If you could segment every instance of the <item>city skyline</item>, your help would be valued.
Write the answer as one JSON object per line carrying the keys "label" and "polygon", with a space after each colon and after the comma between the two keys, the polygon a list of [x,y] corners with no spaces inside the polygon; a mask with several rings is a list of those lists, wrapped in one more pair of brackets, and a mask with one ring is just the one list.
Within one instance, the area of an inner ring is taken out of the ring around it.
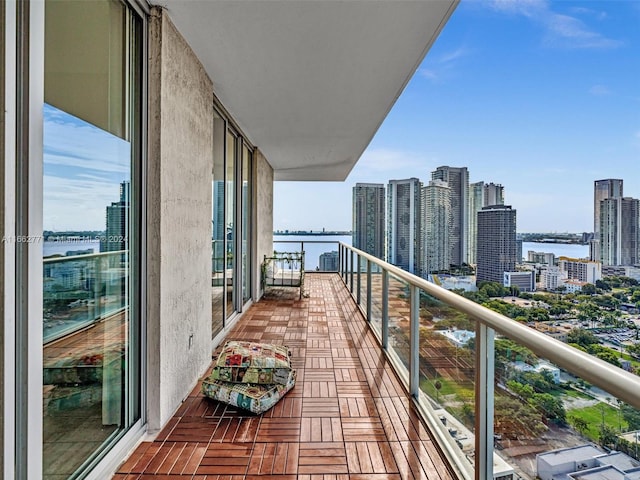
{"label": "city skyline", "polygon": [[[350,212],[351,188],[356,183],[386,183],[388,179],[417,177],[427,182],[430,172],[441,165],[468,166],[471,181],[491,181],[506,186],[505,202],[518,210],[520,232],[588,232],[593,230],[593,180],[626,177],[625,195],[640,198],[640,183],[632,178],[640,153],[640,58],[636,53],[640,48],[640,2],[475,2],[463,0],[363,155],[344,183],[275,182],[274,229],[344,230],[351,224]],[[317,193],[325,202],[311,202]]]}

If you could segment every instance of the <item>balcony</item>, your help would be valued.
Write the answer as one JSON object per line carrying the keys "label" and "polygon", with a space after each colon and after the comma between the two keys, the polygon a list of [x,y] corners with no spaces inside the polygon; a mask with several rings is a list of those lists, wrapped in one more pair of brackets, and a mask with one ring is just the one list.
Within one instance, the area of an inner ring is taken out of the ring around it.
{"label": "balcony", "polygon": [[298,373],[297,385],[279,404],[261,416],[249,414],[205,398],[196,387],[169,423],[153,442],[144,442],[121,467],[115,479],[136,478],[140,475],[170,475],[162,478],[212,478],[251,478],[268,475],[272,478],[348,478],[356,479],[411,478],[448,479],[457,477],[429,431],[421,421],[415,406],[338,275],[309,273],[305,282],[308,297],[300,300],[293,290],[277,289],[249,309],[227,338],[287,344],[293,350],[292,362]]}
{"label": "balcony", "polygon": [[[143,443],[120,468],[115,478],[143,478],[147,475],[203,476],[304,478],[402,478],[536,478],[536,455],[553,449],[574,447],[599,441],[604,466],[610,450],[622,450],[634,457],[633,446],[623,434],[633,426],[624,413],[639,407],[637,394],[640,384],[636,376],[612,366],[341,243],[339,274],[308,273],[306,284],[307,297],[299,301],[297,291],[280,289],[271,292],[246,312],[227,338],[286,344],[292,348],[294,367],[298,369],[298,383],[285,399],[262,416],[253,416],[202,397],[197,386],[155,441]],[[540,361],[557,374],[559,384],[547,385],[550,398],[561,398],[567,414],[559,419],[548,405],[538,406],[535,393],[516,391],[515,379],[527,378],[520,370],[522,357],[530,367]],[[473,325],[462,342],[436,325],[442,321]],[[592,411],[599,412],[596,419],[585,420]],[[513,351],[504,352],[505,340]]]}

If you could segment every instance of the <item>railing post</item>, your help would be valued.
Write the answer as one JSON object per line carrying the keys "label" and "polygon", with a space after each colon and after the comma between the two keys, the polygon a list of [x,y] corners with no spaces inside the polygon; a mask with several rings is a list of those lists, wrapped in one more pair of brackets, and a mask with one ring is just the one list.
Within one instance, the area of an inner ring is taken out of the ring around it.
{"label": "railing post", "polygon": [[419,288],[414,285],[410,285],[410,351],[409,366],[410,370],[409,383],[410,395],[418,399],[420,390],[419,381]]}
{"label": "railing post", "polygon": [[359,254],[357,257],[357,264],[356,283],[357,289],[356,296],[357,304],[360,305],[361,303],[361,258]]}
{"label": "railing post", "polygon": [[475,344],[476,348],[476,377],[475,400],[475,480],[493,479],[493,452],[494,432],[493,428],[494,402],[494,330],[477,321]]}
{"label": "railing post", "polygon": [[382,321],[381,327],[382,335],[382,348],[386,350],[388,349],[389,327],[388,297],[389,291],[389,275],[387,270],[383,268],[382,273]]}
{"label": "railing post", "polygon": [[366,292],[367,296],[366,313],[367,322],[371,322],[372,312],[372,266],[371,261],[367,258],[367,283]]}
{"label": "railing post", "polygon": [[[93,299],[94,303],[93,316],[93,320],[96,320],[102,317],[101,306],[101,293],[103,281],[103,256],[98,255],[95,259],[95,264],[94,275],[95,275],[93,287]],[[106,291],[105,294],[109,294]]]}
{"label": "railing post", "polygon": [[353,277],[354,277],[353,273],[354,257],[355,254],[353,250],[350,251],[349,262],[350,266],[349,273],[350,277],[349,278],[349,287],[352,294],[353,292]]}
{"label": "railing post", "polygon": [[341,243],[338,243],[338,272],[341,277],[342,275],[342,262],[343,248]]}

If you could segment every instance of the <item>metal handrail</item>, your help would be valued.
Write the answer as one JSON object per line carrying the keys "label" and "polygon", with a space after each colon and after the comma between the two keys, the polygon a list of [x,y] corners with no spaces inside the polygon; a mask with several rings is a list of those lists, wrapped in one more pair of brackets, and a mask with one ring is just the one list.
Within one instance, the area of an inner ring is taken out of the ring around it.
{"label": "metal handrail", "polygon": [[127,250],[122,250],[116,251],[103,252],[81,255],[64,256],[56,257],[43,258],[43,264],[56,263],[60,263],[68,261],[82,261],[89,260],[94,258],[105,257],[113,255],[121,254],[130,252]]}
{"label": "metal handrail", "polygon": [[558,366],[575,374],[627,403],[635,408],[640,410],[640,377],[608,363],[596,357],[572,347],[562,342],[530,328],[474,302],[414,275],[356,248],[340,242],[341,246],[366,259],[411,285],[417,287],[455,309],[468,315],[505,336],[532,350],[535,354],[548,359]]}

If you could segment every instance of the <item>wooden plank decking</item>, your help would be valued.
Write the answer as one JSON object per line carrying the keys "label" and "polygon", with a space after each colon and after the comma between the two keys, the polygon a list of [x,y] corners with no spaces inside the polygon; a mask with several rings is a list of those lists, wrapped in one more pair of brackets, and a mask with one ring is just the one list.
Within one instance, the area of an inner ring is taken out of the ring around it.
{"label": "wooden plank decking", "polygon": [[298,301],[297,295],[265,298],[251,307],[227,338],[285,344],[293,350],[292,362],[298,373],[296,386],[271,410],[258,417],[202,397],[197,386],[155,441],[142,443],[114,476],[116,480],[153,479],[235,480],[239,479],[366,480],[426,478],[436,480],[446,480],[455,478],[428,431],[420,422],[407,395],[337,274],[308,274],[306,281],[307,298]]}

